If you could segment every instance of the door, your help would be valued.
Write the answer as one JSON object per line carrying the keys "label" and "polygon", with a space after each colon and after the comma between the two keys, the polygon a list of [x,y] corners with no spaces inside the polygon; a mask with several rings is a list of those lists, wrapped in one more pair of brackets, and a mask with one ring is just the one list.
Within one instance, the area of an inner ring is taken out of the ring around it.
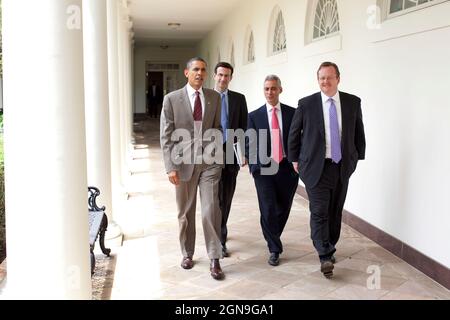
{"label": "door", "polygon": [[162,103],[164,88],[164,74],[165,73],[161,72],[150,71],[146,73],[146,111],[147,115],[155,116],[160,114],[161,107]]}

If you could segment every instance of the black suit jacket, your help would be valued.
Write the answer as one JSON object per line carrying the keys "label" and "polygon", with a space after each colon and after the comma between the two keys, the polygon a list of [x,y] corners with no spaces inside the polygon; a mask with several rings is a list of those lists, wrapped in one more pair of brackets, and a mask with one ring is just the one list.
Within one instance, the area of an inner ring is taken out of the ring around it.
{"label": "black suit jacket", "polygon": [[[247,128],[248,110],[245,96],[243,94],[229,90],[228,91],[228,129],[236,130],[241,129],[245,132]],[[235,156],[234,166],[232,167],[237,170],[240,168],[237,161]],[[237,138],[227,140],[227,143],[233,143],[237,142]],[[226,153],[226,148],[224,150]],[[229,150],[233,150],[232,148]]]}
{"label": "black suit jacket", "polygon": [[245,131],[247,127],[248,110],[246,100],[244,95],[234,91],[228,90],[228,113],[229,111],[228,117],[229,129],[235,129],[233,130],[241,129]]}
{"label": "black suit jacket", "polygon": [[[268,134],[267,137],[267,156],[271,157],[271,139],[269,122],[266,105],[263,106],[249,114],[248,119],[248,129],[253,129],[257,131],[256,139],[248,138],[246,144],[246,157],[249,162],[249,167],[252,174],[262,168],[260,167],[266,167],[270,165],[270,162],[266,159],[260,157],[259,146],[261,137],[259,133],[259,129],[266,129]],[[291,125],[296,109],[287,105],[281,104],[283,140],[284,150],[287,156],[289,155],[288,142],[288,138]]]}
{"label": "black suit jacket", "polygon": [[[299,100],[298,105],[291,127],[288,141],[289,161],[299,163],[299,174],[306,187],[312,188],[317,184],[321,176],[324,166],[326,146],[325,143],[325,132],[321,94],[320,92]],[[366,143],[362,118],[361,105],[361,99],[356,96],[343,92],[339,92],[341,105],[342,117],[342,129],[341,146],[342,150],[341,171],[341,179],[348,180],[356,168],[358,159],[364,159]]]}

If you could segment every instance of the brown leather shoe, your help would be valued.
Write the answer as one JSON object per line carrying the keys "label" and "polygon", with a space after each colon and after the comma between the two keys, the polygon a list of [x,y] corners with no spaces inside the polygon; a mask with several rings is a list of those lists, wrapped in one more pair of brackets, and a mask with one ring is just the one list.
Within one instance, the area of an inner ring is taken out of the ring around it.
{"label": "brown leather shoe", "polygon": [[213,278],[216,280],[221,280],[224,278],[224,274],[220,266],[219,259],[212,259],[211,261],[210,270],[212,278]]}
{"label": "brown leather shoe", "polygon": [[333,264],[331,261],[332,260],[321,261],[321,271],[326,278],[332,278],[333,274],[334,265]]}
{"label": "brown leather shoe", "polygon": [[193,268],[193,261],[191,257],[183,257],[181,264],[181,267],[184,269],[189,269]]}

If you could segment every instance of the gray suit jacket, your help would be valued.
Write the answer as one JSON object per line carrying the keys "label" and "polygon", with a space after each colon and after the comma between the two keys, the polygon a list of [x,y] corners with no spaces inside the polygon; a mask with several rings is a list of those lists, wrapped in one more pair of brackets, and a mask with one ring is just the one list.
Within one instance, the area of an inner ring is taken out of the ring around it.
{"label": "gray suit jacket", "polygon": [[[178,171],[179,175],[181,181],[188,181],[192,176],[194,168],[194,160],[192,156],[186,158],[186,155],[192,155],[194,143],[194,122],[192,108],[189,99],[186,86],[181,89],[167,94],[164,98],[161,116],[160,129],[160,140],[165,166],[166,172]],[[208,136],[208,129],[219,129],[217,137],[222,137],[221,119],[221,102],[220,95],[214,90],[203,88],[205,100],[205,106],[202,123],[202,144],[204,148],[211,143],[211,131]],[[181,140],[180,135],[185,135],[187,132],[189,137],[184,136]],[[178,131],[172,136],[176,129],[185,129]]]}

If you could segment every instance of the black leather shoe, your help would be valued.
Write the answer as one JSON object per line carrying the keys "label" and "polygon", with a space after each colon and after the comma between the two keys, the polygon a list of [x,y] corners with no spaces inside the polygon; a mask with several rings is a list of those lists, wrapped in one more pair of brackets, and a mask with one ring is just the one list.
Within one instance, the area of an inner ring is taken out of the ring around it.
{"label": "black leather shoe", "polygon": [[181,264],[181,267],[184,269],[189,269],[193,268],[193,261],[191,257],[183,257]]}
{"label": "black leather shoe", "polygon": [[332,260],[324,260],[326,261],[321,261],[321,271],[326,278],[331,278],[333,275],[334,264],[330,261]]}
{"label": "black leather shoe", "polygon": [[220,266],[219,259],[211,259],[210,272],[213,279],[217,280],[221,280],[224,278],[224,274]]}
{"label": "black leather shoe", "polygon": [[336,262],[336,259],[334,255],[332,255],[330,259],[333,264],[337,263]]}
{"label": "black leather shoe", "polygon": [[229,254],[226,246],[224,244],[222,247],[222,253],[223,257],[229,257]]}
{"label": "black leather shoe", "polygon": [[271,253],[269,258],[268,263],[273,266],[278,266],[279,264],[279,253],[273,253],[275,252]]}

